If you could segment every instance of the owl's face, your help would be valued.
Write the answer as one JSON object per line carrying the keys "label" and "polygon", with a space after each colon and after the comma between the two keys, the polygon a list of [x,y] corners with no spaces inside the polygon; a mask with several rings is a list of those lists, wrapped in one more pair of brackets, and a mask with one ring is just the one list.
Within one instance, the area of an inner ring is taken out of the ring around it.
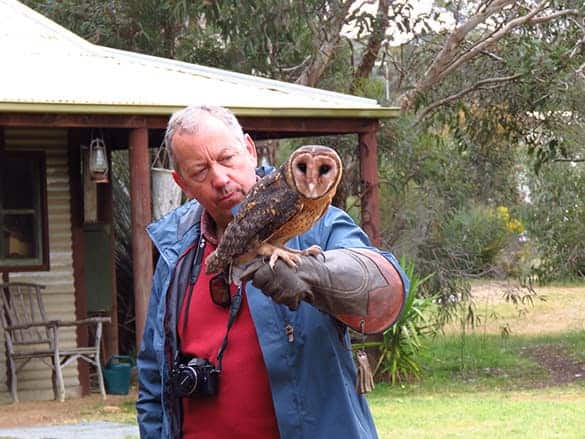
{"label": "owl's face", "polygon": [[316,199],[328,194],[334,193],[341,179],[342,173],[342,163],[340,158],[336,152],[331,148],[319,145],[307,145],[296,150],[292,155],[289,162],[289,173],[292,183],[300,194],[309,199]]}

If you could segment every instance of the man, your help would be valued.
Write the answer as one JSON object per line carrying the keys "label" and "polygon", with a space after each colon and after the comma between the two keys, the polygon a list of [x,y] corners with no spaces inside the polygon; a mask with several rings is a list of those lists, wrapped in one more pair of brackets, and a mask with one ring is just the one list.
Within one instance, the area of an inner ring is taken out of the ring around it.
{"label": "man", "polygon": [[[311,230],[287,243],[288,247],[301,249],[318,244],[324,251],[324,257],[304,256],[295,271],[279,260],[273,271],[260,259],[245,274],[252,281],[243,283],[241,288],[231,285],[227,300],[219,298],[221,279],[205,273],[205,259],[216,246],[232,216],[232,209],[239,204],[256,181],[267,169],[256,170],[257,158],[254,142],[242,129],[232,113],[220,107],[189,107],[171,116],[165,140],[175,168],[174,178],[191,200],[147,229],[160,254],[155,273],[147,318],[138,363],[140,388],[137,406],[140,430],[142,438],[329,438],[376,438],[376,431],[364,396],[356,391],[356,375],[347,326],[368,333],[382,331],[398,318],[409,284],[393,256],[371,247],[363,231],[341,210],[331,207]],[[197,372],[200,380],[195,384],[191,370]]]}

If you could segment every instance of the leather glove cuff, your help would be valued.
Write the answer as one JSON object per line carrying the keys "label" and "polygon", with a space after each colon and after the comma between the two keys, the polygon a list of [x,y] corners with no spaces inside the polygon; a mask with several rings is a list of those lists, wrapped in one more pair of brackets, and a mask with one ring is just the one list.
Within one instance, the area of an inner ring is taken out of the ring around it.
{"label": "leather glove cuff", "polygon": [[379,253],[368,249],[359,248],[351,250],[355,254],[359,254],[362,262],[369,261],[366,265],[369,269],[367,273],[371,279],[367,287],[367,308],[365,314],[357,314],[346,312],[335,313],[336,318],[354,330],[368,334],[381,333],[394,324],[398,319],[405,303],[407,294],[402,278],[397,268],[387,259]]}

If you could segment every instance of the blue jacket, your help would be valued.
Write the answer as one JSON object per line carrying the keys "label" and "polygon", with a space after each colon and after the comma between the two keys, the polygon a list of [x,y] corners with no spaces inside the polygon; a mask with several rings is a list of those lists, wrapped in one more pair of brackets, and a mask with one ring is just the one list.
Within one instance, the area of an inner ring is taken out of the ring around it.
{"label": "blue jacket", "polygon": [[[250,310],[269,377],[279,430],[282,438],[376,438],[377,434],[365,397],[355,392],[356,374],[347,330],[334,318],[303,302],[297,311],[291,311],[285,306],[277,304],[249,283],[246,290]],[[168,393],[167,382],[170,366],[169,355],[176,336],[171,328],[176,320],[175,305],[169,306],[171,300],[169,286],[178,260],[183,253],[199,239],[200,227],[197,214],[200,209],[194,200],[180,207],[148,228],[148,232],[160,254],[155,272],[141,349],[137,359],[140,388],[137,405],[140,433],[143,438],[170,438],[180,436],[180,407]],[[370,247],[367,236],[344,211],[331,207],[311,230],[287,243],[290,248],[305,248],[315,244],[326,250],[335,248]],[[409,282],[392,254],[381,252],[399,270],[407,292]],[[289,323],[294,327],[295,342],[289,343],[284,328]]]}

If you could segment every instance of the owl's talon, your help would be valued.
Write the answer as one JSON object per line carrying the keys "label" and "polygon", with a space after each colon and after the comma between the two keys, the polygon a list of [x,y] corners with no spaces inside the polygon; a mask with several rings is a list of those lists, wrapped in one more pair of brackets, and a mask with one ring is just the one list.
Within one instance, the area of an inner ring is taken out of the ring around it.
{"label": "owl's talon", "polygon": [[269,265],[273,272],[277,260],[280,259],[290,267],[292,268],[296,268],[300,262],[300,257],[296,254],[289,251],[285,249],[275,248],[270,256]]}
{"label": "owl's talon", "polygon": [[307,256],[312,256],[316,258],[319,256],[322,256],[324,260],[325,258],[325,254],[321,247],[317,245],[313,245],[309,247],[308,248],[301,251],[301,254]]}

